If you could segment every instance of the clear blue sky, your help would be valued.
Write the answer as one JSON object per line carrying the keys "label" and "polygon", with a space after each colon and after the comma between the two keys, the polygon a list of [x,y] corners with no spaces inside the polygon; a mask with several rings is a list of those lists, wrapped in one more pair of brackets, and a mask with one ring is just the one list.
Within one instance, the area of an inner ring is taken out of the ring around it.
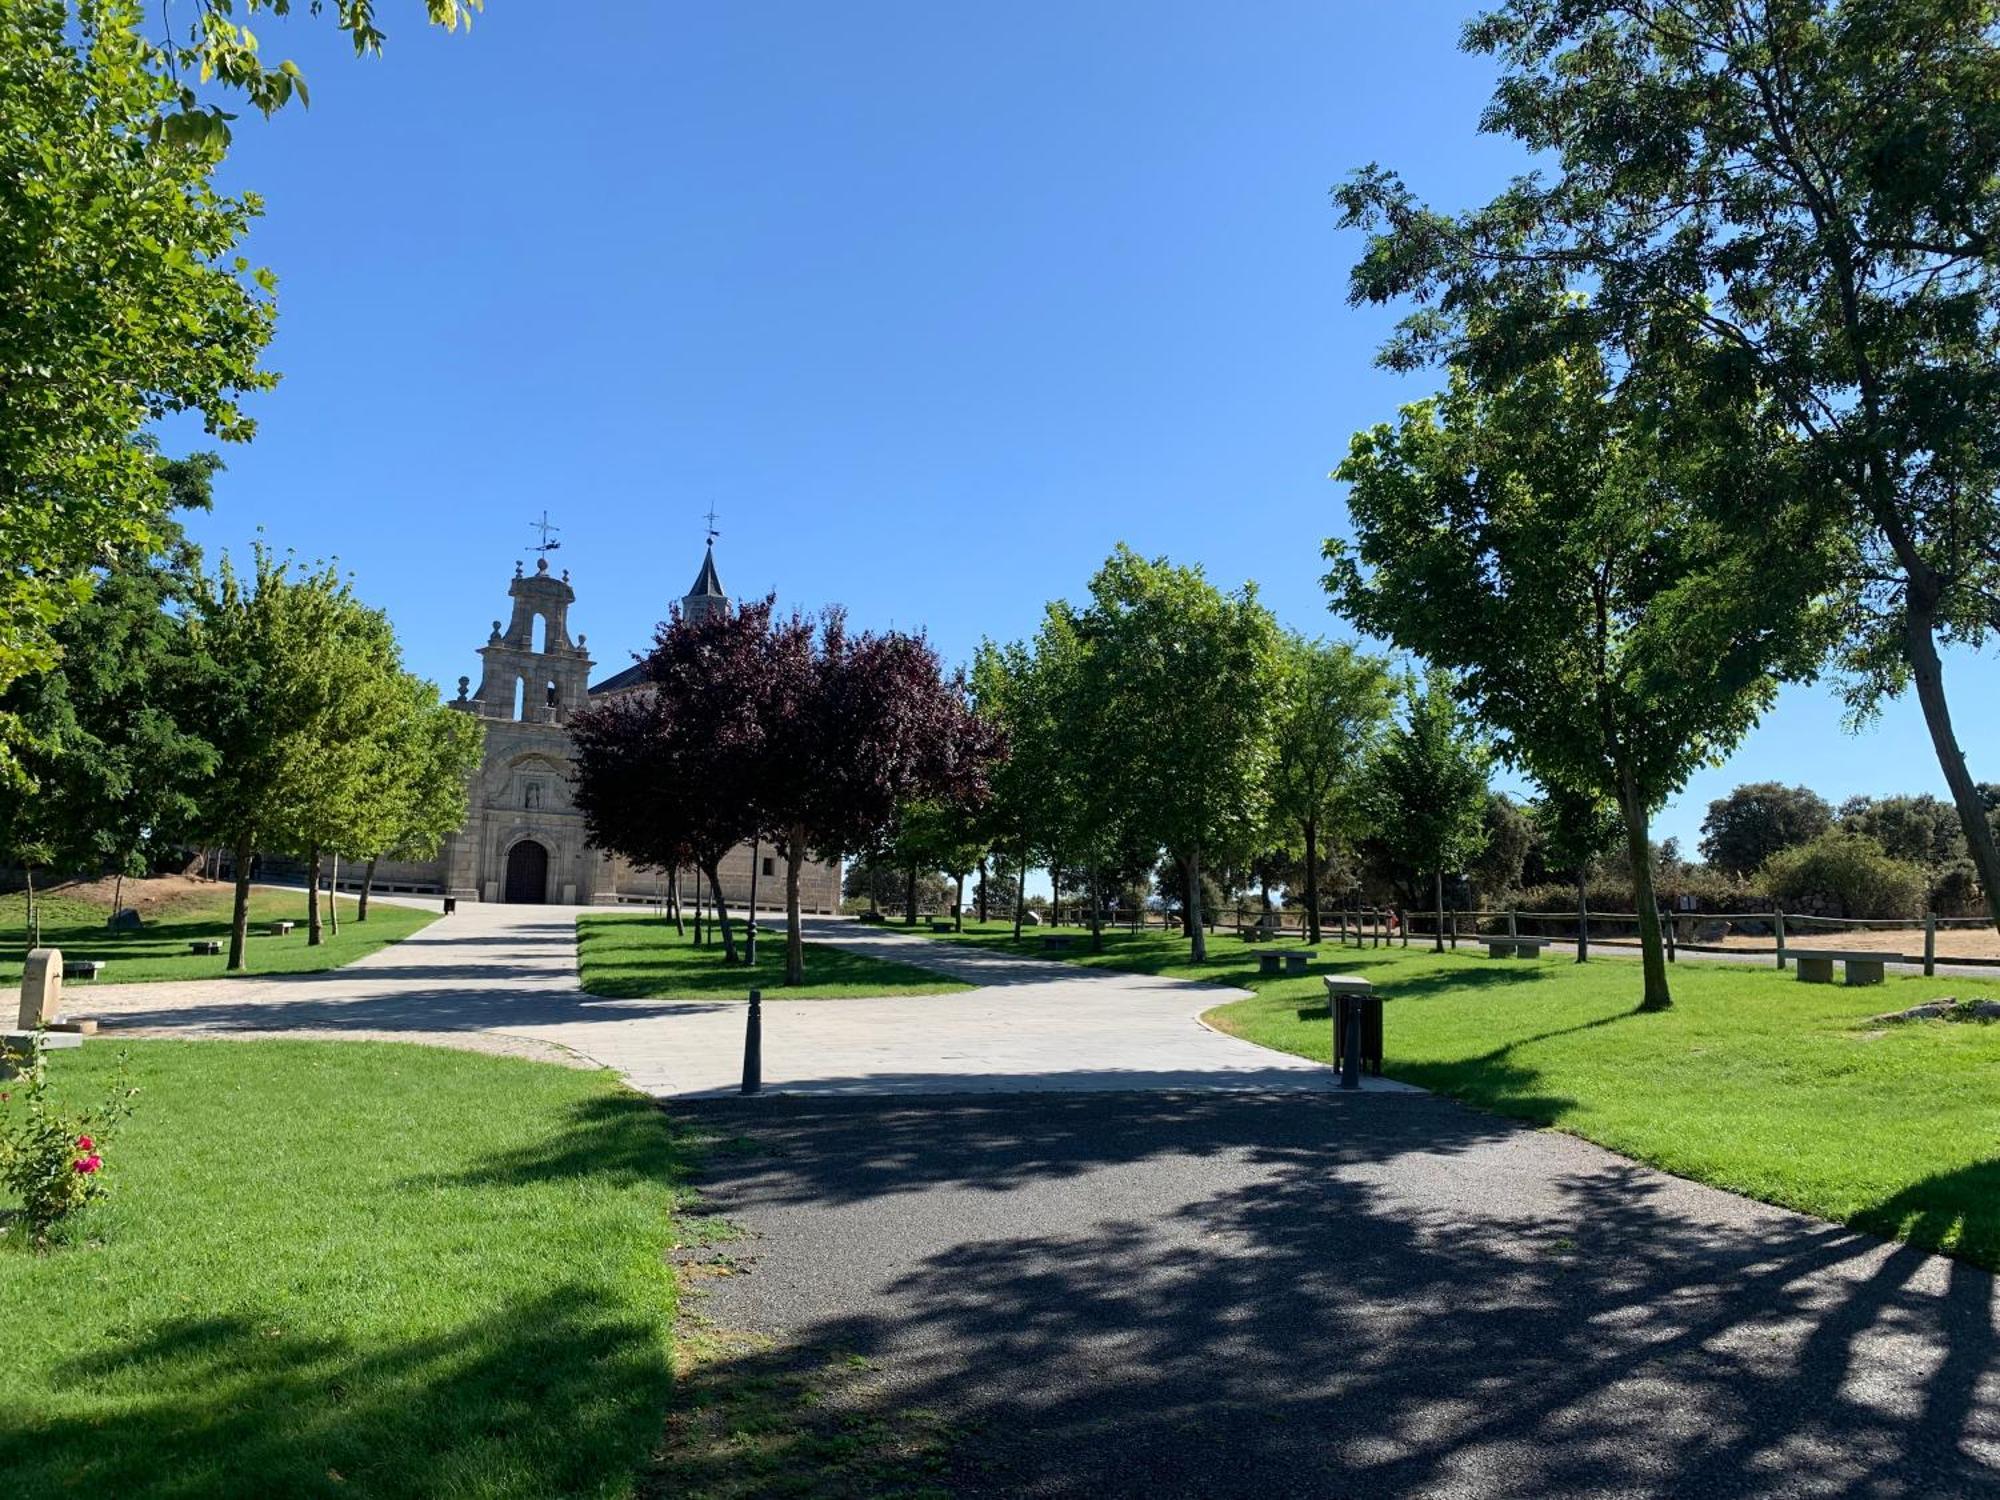
{"label": "clear blue sky", "polygon": [[[1444,206],[1484,199],[1521,163],[1510,146],[1475,134],[1490,67],[1455,51],[1460,4],[1145,4],[689,6],[606,0],[495,0],[468,36],[428,32],[416,0],[382,0],[388,55],[356,63],[323,21],[261,24],[266,53],[297,57],[313,84],[313,108],[240,123],[228,177],[268,200],[252,248],[281,278],[277,393],[256,401],[260,438],[233,451],[202,541],[241,550],[257,529],[308,556],[337,555],[397,623],[413,666],[445,685],[468,672],[543,507],[559,525],[582,628],[604,674],[623,666],[698,570],[705,509],[718,508],[724,585],[810,607],[839,602],[862,624],[922,627],[956,661],[981,638],[1030,633],[1046,598],[1075,594],[1115,542],[1204,564],[1218,582],[1253,580],[1288,625],[1339,634],[1319,586],[1321,539],[1346,528],[1340,488],[1328,479],[1351,434],[1427,388],[1372,368],[1388,316],[1344,306],[1355,240],[1338,232],[1326,192],[1350,167],[1380,159]],[[1942,787],[1914,702],[1855,740],[1826,692],[1795,687],[1724,769],[1699,775],[1658,828],[1692,846],[1705,802],[1742,779],[1805,781],[1829,796]],[[2000,780],[2000,673],[1991,657],[1953,660],[1950,679],[1975,774]]]}

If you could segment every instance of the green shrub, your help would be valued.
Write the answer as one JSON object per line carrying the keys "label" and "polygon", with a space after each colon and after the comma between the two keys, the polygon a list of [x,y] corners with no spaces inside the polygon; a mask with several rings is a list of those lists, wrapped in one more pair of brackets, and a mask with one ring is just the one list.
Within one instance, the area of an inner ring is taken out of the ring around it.
{"label": "green shrub", "polygon": [[1985,915],[1985,905],[1975,866],[1969,858],[1959,857],[1946,862],[1935,871],[1932,888],[1933,906],[1938,915],[1949,917],[1972,917]]}
{"label": "green shrub", "polygon": [[1926,872],[1916,865],[1890,857],[1875,840],[1862,834],[1835,832],[1772,856],[1760,874],[1773,900],[1785,910],[1834,917],[1879,918],[1916,918],[1922,914],[1927,892]]}

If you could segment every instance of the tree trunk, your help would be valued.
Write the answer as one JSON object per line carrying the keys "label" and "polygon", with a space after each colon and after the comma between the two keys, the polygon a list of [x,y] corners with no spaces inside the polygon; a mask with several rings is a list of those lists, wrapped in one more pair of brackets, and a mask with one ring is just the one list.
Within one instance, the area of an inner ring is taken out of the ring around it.
{"label": "tree trunk", "polygon": [[1017,943],[1021,940],[1025,913],[1025,882],[1029,851],[1025,840],[1020,851],[1020,860],[1017,870],[1017,888],[1014,913],[1013,936]]}
{"label": "tree trunk", "polygon": [[793,828],[786,837],[786,900],[787,924],[785,986],[797,986],[805,984],[800,907],[800,882],[804,845],[803,829]]}
{"label": "tree trunk", "polygon": [[1434,951],[1444,953],[1445,906],[1442,868],[1434,872],[1434,898],[1436,921],[1436,931],[1434,937]]}
{"label": "tree trunk", "polygon": [[234,896],[229,954],[226,967],[231,971],[240,971],[244,966],[247,937],[247,919],[250,890],[250,871],[253,854],[250,839],[244,838],[239,840],[235,851]]}
{"label": "tree trunk", "polygon": [[1620,803],[1626,829],[1636,915],[1640,934],[1643,977],[1642,1010],[1664,1010],[1672,1005],[1665,960],[1659,914],[1652,873],[1647,813],[1628,769],[1620,772]]}
{"label": "tree trunk", "polygon": [[339,856],[336,850],[331,857],[331,868],[327,904],[329,935],[338,936],[338,900]]}
{"label": "tree trunk", "polygon": [[745,939],[746,963],[753,968],[757,962],[757,923],[758,919],[757,902],[761,837],[753,837],[749,894],[749,904]]}
{"label": "tree trunk", "polygon": [[1094,859],[1089,868],[1089,898],[1091,905],[1090,919],[1091,943],[1093,951],[1101,952],[1104,946],[1102,926],[1102,905],[1100,883],[1100,867]]}
{"label": "tree trunk", "polygon": [[1303,824],[1306,887],[1304,900],[1308,941],[1315,946],[1322,938],[1320,906],[1319,867],[1316,818],[1308,817]]}
{"label": "tree trunk", "polygon": [[1587,867],[1580,867],[1577,873],[1578,907],[1579,922],[1577,948],[1577,963],[1587,962],[1589,954],[1587,897]]}
{"label": "tree trunk", "polygon": [[321,850],[315,845],[308,851],[308,946],[321,946],[324,940],[319,885],[322,866]]}
{"label": "tree trunk", "polygon": [[706,946],[706,936],[704,922],[704,902],[701,871],[697,865],[694,871],[694,903],[693,940],[696,947]]}
{"label": "tree trunk", "polygon": [[1196,963],[1205,962],[1207,956],[1201,904],[1200,871],[1200,856],[1198,847],[1183,860],[1184,877],[1187,884],[1187,899],[1185,905],[1190,927],[1191,959]]}
{"label": "tree trunk", "polygon": [[1049,868],[1051,884],[1050,913],[1050,927],[1055,928],[1061,926],[1061,906],[1060,893],[1061,869],[1059,862],[1052,858]]}
{"label": "tree trunk", "polygon": [[40,947],[40,930],[33,881],[33,863],[24,861],[24,871],[26,879],[26,926],[28,934],[28,946],[30,950]]}
{"label": "tree trunk", "polygon": [[[114,914],[122,908],[122,883],[124,878],[122,868],[115,875],[113,910]],[[32,908],[32,876],[29,875],[30,895],[29,904]]]}
{"label": "tree trunk", "polygon": [[963,932],[964,893],[965,873],[956,874],[955,899],[953,915],[954,932]]}
{"label": "tree trunk", "polygon": [[978,863],[977,921],[983,925],[989,920],[989,884],[988,861],[983,856]]}
{"label": "tree trunk", "polygon": [[677,936],[684,936],[686,931],[680,890],[678,865],[668,871],[668,884],[667,897]]}
{"label": "tree trunk", "polygon": [[734,965],[737,961],[736,946],[726,899],[720,889],[719,876],[719,860],[713,860],[705,868],[716,920],[721,933],[724,952],[724,963]]}
{"label": "tree trunk", "polygon": [[1942,680],[1942,668],[1934,640],[1935,608],[1914,601],[1908,608],[1905,644],[1925,722],[1967,840],[1968,850],[1979,877],[1991,921],[2000,929],[2000,851],[1955,735]]}
{"label": "tree trunk", "polygon": [[371,856],[365,866],[363,885],[360,892],[355,920],[364,923],[368,918],[370,897],[374,875],[376,871],[379,856]]}
{"label": "tree trunk", "polygon": [[880,913],[878,894],[879,890],[877,863],[871,859],[865,867],[869,901],[870,914],[879,917]]}
{"label": "tree trunk", "polygon": [[918,868],[913,862],[908,869],[906,881],[906,908],[904,918],[904,925],[914,927],[917,921],[918,881]]}

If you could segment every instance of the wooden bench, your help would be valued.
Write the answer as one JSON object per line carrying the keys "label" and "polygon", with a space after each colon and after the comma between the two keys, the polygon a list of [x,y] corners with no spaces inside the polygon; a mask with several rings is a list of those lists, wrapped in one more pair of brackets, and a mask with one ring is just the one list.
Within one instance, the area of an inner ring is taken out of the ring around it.
{"label": "wooden bench", "polygon": [[203,956],[220,956],[223,950],[221,942],[217,940],[192,940],[189,944],[189,950],[191,954]]}
{"label": "wooden bench", "polygon": [[1042,934],[1040,940],[1041,947],[1045,950],[1060,950],[1069,948],[1071,940],[1070,934]]}
{"label": "wooden bench", "polygon": [[1786,948],[1786,955],[1796,960],[1798,980],[1809,983],[1833,983],[1832,965],[1836,962],[1842,962],[1846,984],[1850,986],[1880,984],[1885,981],[1885,965],[1889,955],[1880,952]]}
{"label": "wooden bench", "polygon": [[1258,955],[1260,974],[1276,975],[1282,972],[1289,975],[1301,975],[1307,973],[1309,963],[1317,957],[1314,950],[1291,950],[1274,952],[1263,952]]}
{"label": "wooden bench", "polygon": [[67,980],[74,979],[91,980],[97,978],[105,966],[104,961],[90,960],[67,960],[63,962],[63,978]]}
{"label": "wooden bench", "polygon": [[269,930],[270,935],[282,937],[290,934],[294,930],[295,922],[288,920],[281,920],[270,923]]}
{"label": "wooden bench", "polygon": [[1482,939],[1488,948],[1489,957],[1534,959],[1540,957],[1541,951],[1547,944],[1547,939],[1513,936],[1488,936]]}

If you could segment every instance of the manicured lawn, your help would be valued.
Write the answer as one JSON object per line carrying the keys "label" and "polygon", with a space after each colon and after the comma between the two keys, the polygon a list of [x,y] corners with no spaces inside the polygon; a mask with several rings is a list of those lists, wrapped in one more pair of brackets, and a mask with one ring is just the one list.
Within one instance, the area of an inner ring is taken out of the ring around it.
{"label": "manicured lawn", "polygon": [[[648,1101],[603,1074],[401,1044],[128,1042],[138,1107],[105,1150],[113,1196],[88,1211],[74,1242],[45,1253],[0,1241],[0,1305],[7,1309],[0,1383],[0,1470],[7,1495],[119,1497],[304,1496],[616,1496],[630,1494],[662,1431],[671,1390],[675,1281],[668,1261],[689,1141]],[[100,1040],[51,1064],[58,1087],[95,1101],[116,1069],[116,1049]]]}
{"label": "manicured lawn", "polygon": [[[1661,1014],[1637,1014],[1638,969],[1631,959],[1609,957],[1580,967],[1564,956],[1532,962],[1432,953],[1423,947],[1348,950],[1324,941],[1320,968],[1368,976],[1387,997],[1385,1044],[1388,1074],[1497,1112],[1562,1129],[1673,1172],[2000,1268],[2000,1025],[1932,1022],[1877,1027],[1868,1018],[1939,996],[2000,996],[2000,980],[1893,978],[1879,988],[1803,985],[1789,971],[1684,961],[1671,970],[1676,1006]],[[1072,961],[1227,982],[1254,990],[1255,998],[1217,1006],[1204,1019],[1248,1040],[1309,1057],[1329,1058],[1332,1029],[1319,979],[1268,979],[1256,974],[1255,948],[1229,936],[1212,939],[1208,965],[1189,965],[1185,940],[1150,934],[1110,937],[1106,955],[1076,954]],[[991,925],[955,940],[1012,949],[1010,930]],[[1020,950],[1043,956],[1033,933]]]}
{"label": "manicured lawn", "polygon": [[654,916],[588,915],[578,918],[579,970],[584,991],[604,997],[722,1000],[745,1000],[749,989],[760,988],[766,1000],[808,1000],[953,993],[972,987],[909,965],[874,958],[831,945],[805,944],[806,986],[785,989],[783,923],[760,922],[757,966],[725,965],[719,935],[707,947],[694,946],[691,921],[685,934],[677,934],[671,920]]}
{"label": "manicured lawn", "polygon": [[[74,985],[224,977],[233,898],[230,888],[220,886],[193,893],[133,932],[113,932],[104,927],[110,908],[59,897],[42,900],[42,944],[60,949],[66,959],[100,959],[108,965],[99,979]],[[407,936],[436,920],[436,912],[373,901],[365,924],[353,920],[356,902],[340,898],[341,927],[337,936],[329,929],[321,946],[307,946],[305,891],[253,888],[245,972],[256,975],[313,972],[335,968]],[[18,988],[28,937],[23,894],[0,896],[0,985]],[[225,945],[222,956],[197,956],[187,951],[190,941],[215,938]],[[269,922],[292,919],[299,925],[284,937],[269,935]]]}

